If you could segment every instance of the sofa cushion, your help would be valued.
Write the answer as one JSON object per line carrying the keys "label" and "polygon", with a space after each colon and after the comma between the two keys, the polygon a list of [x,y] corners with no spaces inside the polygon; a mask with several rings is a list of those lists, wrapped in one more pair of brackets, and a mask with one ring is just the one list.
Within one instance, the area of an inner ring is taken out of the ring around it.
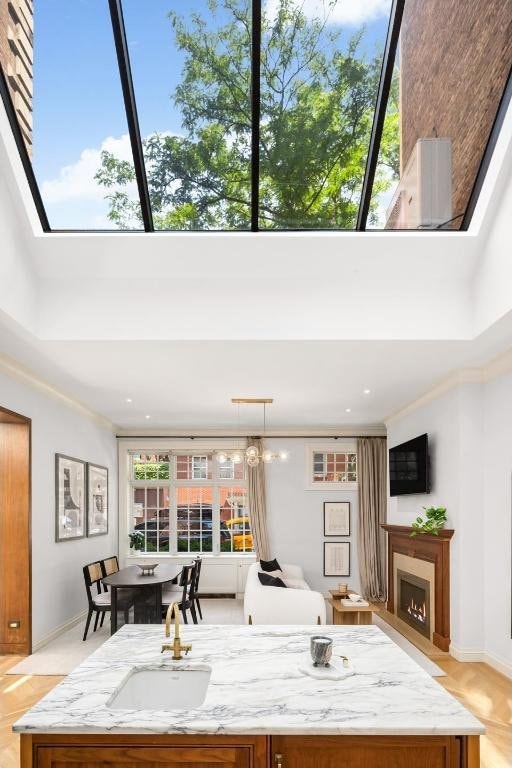
{"label": "sofa cushion", "polygon": [[266,572],[270,572],[278,570],[281,571],[281,567],[276,559],[269,561],[265,561],[260,559],[260,566],[262,571]]}
{"label": "sofa cushion", "polygon": [[277,577],[273,577],[268,573],[263,572],[259,572],[258,577],[261,584],[265,586],[282,587],[286,588],[286,585],[283,580]]}
{"label": "sofa cushion", "polygon": [[300,579],[293,578],[289,578],[285,575],[284,579],[285,585],[289,588],[293,589],[306,590],[310,590],[309,586],[304,580]]}

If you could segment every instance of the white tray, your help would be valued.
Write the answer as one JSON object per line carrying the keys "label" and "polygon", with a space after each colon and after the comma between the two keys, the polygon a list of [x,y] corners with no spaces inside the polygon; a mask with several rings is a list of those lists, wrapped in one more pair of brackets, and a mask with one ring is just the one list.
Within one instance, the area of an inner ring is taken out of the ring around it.
{"label": "white tray", "polygon": [[349,599],[341,599],[341,604],[345,607],[349,608],[352,607],[369,607],[369,602],[364,600],[359,601],[355,602]]}
{"label": "white tray", "polygon": [[314,666],[309,653],[305,653],[300,658],[298,666],[299,671],[316,679],[321,679],[342,680],[355,674],[354,667],[349,663],[348,667],[343,666],[342,660],[334,654],[328,667],[316,667]]}

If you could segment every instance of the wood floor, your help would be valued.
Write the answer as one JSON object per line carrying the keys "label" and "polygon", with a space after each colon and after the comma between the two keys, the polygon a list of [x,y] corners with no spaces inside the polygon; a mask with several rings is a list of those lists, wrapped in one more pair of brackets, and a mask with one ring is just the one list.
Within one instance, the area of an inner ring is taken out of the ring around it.
{"label": "wood floor", "polygon": [[[481,740],[481,768],[512,768],[512,682],[483,663],[461,663],[443,654],[442,659],[438,656],[434,661],[447,672],[447,677],[435,678],[441,684],[481,720],[486,727],[487,733]],[[25,676],[5,675],[6,671],[22,658],[17,656],[2,656],[0,662],[0,768],[19,768],[19,737],[11,732],[11,726],[21,715],[64,678],[56,676]]]}

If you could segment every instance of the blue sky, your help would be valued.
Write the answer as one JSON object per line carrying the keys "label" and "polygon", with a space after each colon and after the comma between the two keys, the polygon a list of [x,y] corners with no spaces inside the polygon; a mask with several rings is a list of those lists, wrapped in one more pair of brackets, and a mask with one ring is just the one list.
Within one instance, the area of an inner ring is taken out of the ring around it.
{"label": "blue sky", "polygon": [[[101,148],[109,138],[120,142],[127,129],[107,0],[40,0],[34,4],[34,165],[53,227],[106,226],[106,206],[98,190],[86,190],[87,184],[94,185],[93,170]],[[180,132],[181,122],[170,96],[180,79],[182,57],[173,46],[173,34],[168,14],[171,9],[186,12],[197,11],[209,17],[206,0],[124,0],[123,5],[142,134],[147,135],[153,132]],[[367,27],[365,46],[372,51],[377,40],[382,41],[385,35],[390,0],[337,0],[347,36],[366,21]],[[130,152],[126,139],[122,144],[110,143],[109,148],[121,154]],[[308,9],[322,0],[301,0]],[[267,0],[270,7],[276,0]]]}

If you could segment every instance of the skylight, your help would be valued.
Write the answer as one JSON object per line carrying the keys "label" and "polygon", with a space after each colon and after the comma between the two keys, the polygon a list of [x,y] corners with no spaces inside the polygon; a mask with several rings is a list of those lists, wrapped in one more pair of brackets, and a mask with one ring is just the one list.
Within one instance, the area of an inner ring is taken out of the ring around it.
{"label": "skylight", "polygon": [[460,0],[426,3],[415,0],[149,0],[81,0],[80,4],[63,0],[10,0],[0,19],[0,87],[44,231],[215,231],[467,229],[510,92],[512,5],[492,0],[488,14],[476,13],[474,1]]}

